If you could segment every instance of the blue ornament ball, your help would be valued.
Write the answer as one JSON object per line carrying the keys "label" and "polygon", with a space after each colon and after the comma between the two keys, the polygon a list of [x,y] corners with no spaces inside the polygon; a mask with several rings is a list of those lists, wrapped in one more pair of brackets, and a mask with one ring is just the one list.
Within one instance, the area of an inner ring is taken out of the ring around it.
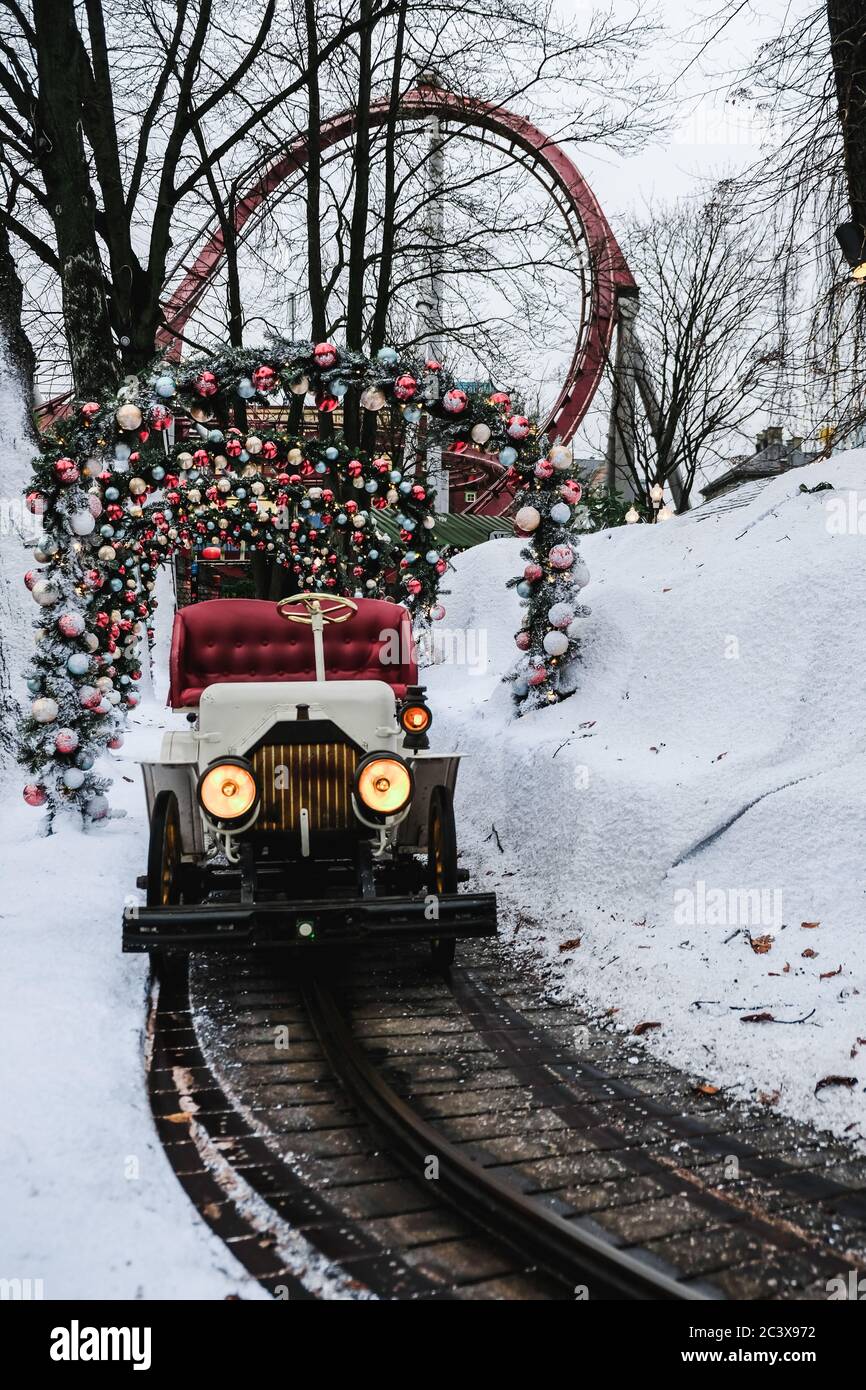
{"label": "blue ornament ball", "polygon": [[131,453],[131,449],[129,445],[123,442],[119,442],[115,444],[114,453],[115,460],[121,462],[128,462]]}
{"label": "blue ornament ball", "polygon": [[517,450],[510,445],[506,445],[499,451],[499,461],[505,467],[511,467],[517,461],[518,455]]}
{"label": "blue ornament ball", "polygon": [[402,479],[402,473],[398,470],[392,470],[389,474],[389,481],[395,484],[400,483]]}
{"label": "blue ornament ball", "polygon": [[421,417],[421,409],[415,405],[405,405],[402,411],[403,417],[406,422],[412,424],[417,423]]}
{"label": "blue ornament ball", "polygon": [[522,598],[526,598],[530,597],[532,591],[529,583],[524,580],[519,583],[516,587],[517,594]]}
{"label": "blue ornament ball", "polygon": [[365,492],[372,494],[378,492],[378,484],[376,480],[370,479],[365,484]]}
{"label": "blue ornament ball", "polygon": [[347,521],[347,516],[344,512],[337,513],[336,520],[337,524],[341,525],[345,525]]}
{"label": "blue ornament ball", "polygon": [[514,696],[518,698],[523,698],[527,694],[529,689],[528,682],[523,678],[518,678],[513,682],[512,689]]}
{"label": "blue ornament ball", "polygon": [[119,491],[116,487],[110,486],[105,489],[104,497],[107,501],[112,502],[117,501],[120,495]]}
{"label": "blue ornament ball", "polygon": [[170,376],[166,375],[158,378],[155,383],[154,387],[156,394],[163,398],[169,398],[174,395],[176,389],[174,380]]}
{"label": "blue ornament ball", "polygon": [[243,378],[238,382],[237,389],[237,393],[240,398],[246,400],[252,399],[256,395],[256,390],[250,378]]}
{"label": "blue ornament ball", "polygon": [[113,592],[121,592],[124,586],[122,579],[114,578],[110,582],[110,587]]}
{"label": "blue ornament ball", "polygon": [[395,349],[386,346],[379,349],[377,353],[377,360],[381,363],[387,365],[392,365],[396,363],[398,359],[398,355]]}
{"label": "blue ornament ball", "polygon": [[315,464],[315,472],[318,474],[324,474],[328,472],[327,465],[323,462],[320,461]]}
{"label": "blue ornament ball", "polygon": [[105,539],[109,539],[114,536],[114,527],[107,523],[100,528],[100,535]]}
{"label": "blue ornament ball", "polygon": [[379,556],[379,550],[371,549],[368,553],[369,560],[373,561],[378,560]]}
{"label": "blue ornament ball", "polygon": [[410,495],[412,488],[412,484],[408,481],[403,481],[399,486],[400,493],[404,495]]}
{"label": "blue ornament ball", "polygon": [[94,755],[88,749],[80,749],[75,757],[75,763],[76,767],[85,771],[92,769],[95,761]]}
{"label": "blue ornament ball", "polygon": [[80,677],[86,674],[90,668],[91,660],[89,655],[85,653],[73,653],[67,660],[67,669],[71,675]]}
{"label": "blue ornament ball", "polygon": [[213,445],[219,445],[224,443],[225,437],[222,431],[217,429],[212,429],[207,432],[207,442]]}
{"label": "blue ornament ball", "polygon": [[333,446],[329,446],[325,451],[325,458],[331,461],[337,460],[339,456],[339,450]]}
{"label": "blue ornament ball", "polygon": [[435,564],[439,559],[439,553],[435,550],[431,550],[426,553],[425,559],[428,563]]}
{"label": "blue ornament ball", "polygon": [[157,482],[162,481],[165,477],[165,470],[159,465],[155,465],[151,471],[153,480]]}

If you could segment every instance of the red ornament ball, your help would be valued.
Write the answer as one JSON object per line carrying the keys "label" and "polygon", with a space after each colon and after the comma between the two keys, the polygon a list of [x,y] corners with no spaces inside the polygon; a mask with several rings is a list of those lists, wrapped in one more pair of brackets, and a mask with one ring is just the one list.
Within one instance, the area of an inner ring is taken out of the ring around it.
{"label": "red ornament ball", "polygon": [[498,391],[493,393],[490,398],[490,403],[500,407],[504,414],[511,410],[511,400],[509,395],[505,392]]}
{"label": "red ornament ball", "polygon": [[197,394],[203,397],[210,397],[216,394],[218,389],[218,384],[217,379],[213,372],[207,371],[203,371],[196,379],[194,383],[194,388]]}
{"label": "red ornament ball", "polygon": [[326,369],[334,365],[338,359],[338,353],[336,348],[333,344],[326,342],[318,343],[314,348],[314,357],[316,364],[319,368]]}
{"label": "red ornament ball", "polygon": [[70,485],[79,481],[80,477],[80,471],[72,458],[65,457],[56,461],[54,465],[54,471],[60,483],[64,485]]}
{"label": "red ornament ball", "polygon": [[523,651],[527,651],[531,644],[531,638],[529,632],[522,630],[515,635],[515,643],[519,650]]}
{"label": "red ornament ball", "polygon": [[73,752],[78,748],[79,742],[78,735],[74,730],[67,728],[62,728],[56,733],[54,741],[56,752],[63,754],[69,754]]}
{"label": "red ornament ball", "polygon": [[453,388],[446,392],[443,398],[443,404],[444,408],[448,413],[455,414],[459,414],[463,412],[467,406],[468,400],[467,393],[458,388]]}
{"label": "red ornament ball", "polygon": [[100,413],[100,406],[98,402],[91,401],[83,404],[81,408],[81,414],[88,423]]}
{"label": "red ornament ball", "polygon": [[535,582],[541,578],[543,573],[542,569],[538,564],[530,562],[525,566],[524,573],[524,578],[530,582]]}
{"label": "red ornament ball", "polygon": [[276,374],[273,368],[264,364],[255,369],[252,375],[252,381],[257,391],[267,394],[273,388],[276,378]]}
{"label": "red ornament ball", "polygon": [[396,379],[394,386],[394,395],[397,400],[403,402],[411,400],[414,396],[417,390],[418,384],[416,379],[411,374],[403,374]]}
{"label": "red ornament ball", "polygon": [[24,582],[27,589],[31,592],[39,577],[38,571],[30,570],[24,574]]}
{"label": "red ornament ball", "polygon": [[46,507],[46,501],[43,495],[31,490],[26,496],[26,504],[30,512],[35,515],[40,515],[44,514]]}
{"label": "red ornament ball", "polygon": [[526,438],[530,431],[530,421],[526,416],[520,415],[514,415],[510,417],[507,426],[507,433],[510,438],[518,441]]}
{"label": "red ornament ball", "polygon": [[33,807],[42,807],[47,801],[47,793],[44,787],[34,783],[26,785],[23,790],[23,796],[26,803]]}
{"label": "red ornament ball", "polygon": [[546,480],[552,477],[554,472],[554,467],[551,461],[545,458],[538,461],[534,468],[534,476],[542,480]]}
{"label": "red ornament ball", "polygon": [[542,666],[531,669],[527,676],[527,681],[530,686],[536,687],[544,683],[547,678],[547,670]]}

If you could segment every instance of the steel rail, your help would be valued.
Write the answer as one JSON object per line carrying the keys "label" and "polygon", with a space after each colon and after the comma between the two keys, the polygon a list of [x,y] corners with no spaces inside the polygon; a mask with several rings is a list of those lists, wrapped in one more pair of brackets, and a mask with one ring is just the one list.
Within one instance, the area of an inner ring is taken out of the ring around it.
{"label": "steel rail", "polygon": [[707,1288],[685,1284],[637,1254],[619,1248],[520,1190],[517,1186],[480,1165],[420,1115],[396,1093],[358,1043],[333,995],[318,981],[302,989],[307,1013],[331,1066],[350,1097],[387,1138],[391,1150],[418,1176],[433,1157],[438,1160],[437,1192],[462,1214],[572,1288],[585,1285],[593,1298],[653,1301],[706,1301],[714,1296]]}

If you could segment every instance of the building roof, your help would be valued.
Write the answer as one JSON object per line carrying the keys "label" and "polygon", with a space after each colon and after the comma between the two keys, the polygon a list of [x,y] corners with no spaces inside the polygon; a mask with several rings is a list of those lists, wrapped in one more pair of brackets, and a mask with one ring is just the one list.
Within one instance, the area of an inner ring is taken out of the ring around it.
{"label": "building roof", "polygon": [[[456,550],[465,550],[490,539],[512,536],[514,532],[513,522],[505,517],[494,517],[472,514],[444,513],[436,516],[436,541],[441,545],[453,546]],[[375,514],[375,525],[395,538],[399,532],[395,517],[378,510]]]}

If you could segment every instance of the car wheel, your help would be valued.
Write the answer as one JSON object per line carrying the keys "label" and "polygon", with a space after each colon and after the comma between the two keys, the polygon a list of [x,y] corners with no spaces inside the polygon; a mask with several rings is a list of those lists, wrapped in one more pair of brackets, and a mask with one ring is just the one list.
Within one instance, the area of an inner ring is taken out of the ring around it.
{"label": "car wheel", "polygon": [[[430,797],[428,827],[428,871],[427,875],[428,893],[432,895],[451,894],[457,892],[457,845],[452,793],[446,786],[441,785],[434,788]],[[437,969],[446,969],[454,963],[456,944],[454,938],[433,938],[431,942],[432,962]]]}
{"label": "car wheel", "polygon": [[[181,841],[179,808],[176,794],[170,790],[162,790],[156,797],[151,816],[147,879],[147,906],[152,907],[173,905],[182,901]],[[173,952],[153,951],[150,956],[153,975],[163,983],[176,982],[182,979],[186,971],[187,957]]]}

